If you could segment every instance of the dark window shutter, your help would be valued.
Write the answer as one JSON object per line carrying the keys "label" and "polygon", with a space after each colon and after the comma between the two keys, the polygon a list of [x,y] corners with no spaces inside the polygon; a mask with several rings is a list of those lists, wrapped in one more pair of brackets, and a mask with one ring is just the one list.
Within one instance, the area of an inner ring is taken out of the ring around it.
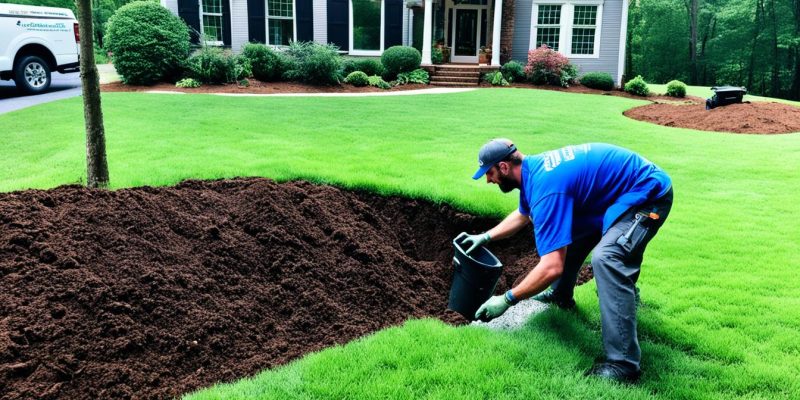
{"label": "dark window shutter", "polygon": [[249,28],[248,33],[249,41],[253,42],[266,43],[266,19],[265,0],[247,0],[248,12],[248,22]]}
{"label": "dark window shutter", "polygon": [[385,0],[385,12],[384,47],[387,48],[397,45],[402,45],[403,13],[405,9],[403,0]]}
{"label": "dark window shutter", "polygon": [[335,44],[342,50],[349,51],[349,0],[328,0],[327,6],[328,20],[328,42]]}
{"label": "dark window shutter", "polygon": [[296,35],[297,41],[313,41],[313,0],[296,0],[295,9],[296,7],[296,19],[297,33]]}
{"label": "dark window shutter", "polygon": [[178,0],[178,14],[190,28],[190,38],[192,43],[199,44],[200,18],[199,4],[197,0]]}
{"label": "dark window shutter", "polygon": [[222,24],[223,36],[223,42],[225,46],[231,46],[231,19],[230,0],[222,0],[223,4],[223,10],[222,14],[223,20]]}

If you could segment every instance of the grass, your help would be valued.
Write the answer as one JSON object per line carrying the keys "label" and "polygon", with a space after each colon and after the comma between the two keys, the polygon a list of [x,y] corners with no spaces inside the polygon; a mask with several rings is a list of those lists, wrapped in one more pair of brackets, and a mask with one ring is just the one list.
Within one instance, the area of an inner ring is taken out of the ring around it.
{"label": "grass", "polygon": [[[714,93],[709,86],[691,86],[687,85],[687,89],[686,93],[687,95],[700,97],[704,99],[712,97]],[[796,106],[800,106],[800,102],[778,98],[774,98],[751,95],[744,95],[743,101],[756,101],[777,102]],[[667,90],[667,84],[654,84],[648,83],[648,86],[653,93],[661,94],[665,94]]]}
{"label": "grass", "polygon": [[[800,238],[797,179],[800,162],[800,135],[739,135],[669,128],[627,119],[621,111],[645,102],[624,98],[521,89],[488,89],[458,94],[369,98],[242,98],[201,95],[103,94],[112,186],[170,185],[186,178],[264,176],[284,180],[302,178],[453,203],[467,211],[500,216],[516,207],[515,195],[501,195],[496,187],[472,180],[478,147],[491,137],[511,137],[526,154],[589,141],[613,142],[640,152],[672,174],[675,188],[675,206],[667,223],[649,248],[640,282],[644,304],[638,317],[645,375],[639,387],[620,387],[579,377],[601,352],[598,305],[592,282],[576,290],[579,313],[544,312],[517,333],[495,333],[472,327],[452,328],[431,320],[414,321],[307,357],[231,386],[222,386],[192,395],[192,399],[243,398],[614,398],[774,399],[800,397],[796,376],[800,373]],[[81,99],[70,99],[0,115],[5,134],[0,160],[0,191],[50,187],[85,180]]]}

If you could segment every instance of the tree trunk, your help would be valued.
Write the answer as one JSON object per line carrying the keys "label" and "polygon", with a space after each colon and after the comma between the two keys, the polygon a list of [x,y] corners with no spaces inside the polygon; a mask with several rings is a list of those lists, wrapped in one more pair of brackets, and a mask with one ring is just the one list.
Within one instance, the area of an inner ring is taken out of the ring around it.
{"label": "tree trunk", "polygon": [[[794,71],[793,82],[790,89],[789,98],[797,100],[800,99],[800,42],[796,41],[793,45],[794,49]],[[795,29],[795,38],[800,38],[800,0],[793,0],[792,9],[794,17]]]}
{"label": "tree trunk", "polygon": [[708,85],[707,69],[706,56],[706,49],[709,38],[713,37],[715,35],[716,21],[717,23],[716,16],[712,16],[710,24],[711,25],[710,29],[707,24],[701,43],[700,60],[702,64],[702,78],[701,83],[704,85]]}
{"label": "tree trunk", "polygon": [[698,4],[699,0],[689,0],[688,8],[690,31],[689,49],[690,69],[690,85],[697,85],[698,68],[697,67],[697,51],[698,21]]}
{"label": "tree trunk", "polygon": [[780,97],[781,84],[780,83],[780,68],[779,55],[777,26],[778,22],[776,11],[775,0],[770,0],[770,5],[771,29],[770,33],[771,35],[772,54],[771,61],[772,69],[771,73],[770,96],[773,97]]}
{"label": "tree trunk", "polygon": [[99,83],[99,75],[95,63],[93,48],[93,28],[91,0],[76,0],[79,15],[80,51],[80,64],[86,133],[87,186],[94,188],[108,188],[109,178],[106,154],[103,119]]}
{"label": "tree trunk", "polygon": [[763,5],[763,0],[756,0],[756,12],[753,27],[753,33],[751,47],[750,58],[748,68],[748,73],[747,88],[751,90],[754,88],[754,75],[757,46],[762,27]]}

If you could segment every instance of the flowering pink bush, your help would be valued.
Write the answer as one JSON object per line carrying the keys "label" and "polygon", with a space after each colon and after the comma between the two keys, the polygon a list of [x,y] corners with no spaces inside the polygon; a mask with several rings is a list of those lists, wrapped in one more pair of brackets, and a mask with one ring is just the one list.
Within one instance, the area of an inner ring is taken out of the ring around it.
{"label": "flowering pink bush", "polygon": [[572,65],[567,57],[544,44],[540,47],[529,51],[528,56],[528,62],[525,68],[525,73],[532,82],[536,84],[544,84],[546,83],[566,87],[575,80],[577,73],[576,68]]}

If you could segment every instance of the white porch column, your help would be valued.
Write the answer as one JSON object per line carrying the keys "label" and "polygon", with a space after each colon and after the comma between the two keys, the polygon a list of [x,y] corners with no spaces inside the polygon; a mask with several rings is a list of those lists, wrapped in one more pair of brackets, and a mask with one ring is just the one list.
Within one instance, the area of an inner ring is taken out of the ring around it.
{"label": "white porch column", "polygon": [[500,66],[500,45],[501,27],[502,5],[502,0],[494,0],[495,5],[494,10],[493,28],[492,45],[492,51],[491,66]]}
{"label": "white porch column", "polygon": [[431,57],[432,43],[432,4],[433,0],[424,0],[424,12],[423,31],[422,56],[421,65],[431,65],[432,63]]}

